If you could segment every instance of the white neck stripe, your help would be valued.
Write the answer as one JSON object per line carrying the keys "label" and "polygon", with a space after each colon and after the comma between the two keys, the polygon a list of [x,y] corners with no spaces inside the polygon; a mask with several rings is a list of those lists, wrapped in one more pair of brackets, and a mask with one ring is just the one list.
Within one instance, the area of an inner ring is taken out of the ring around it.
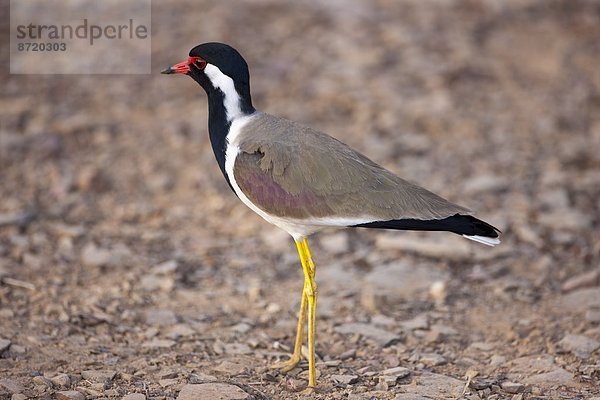
{"label": "white neck stripe", "polygon": [[217,67],[211,64],[207,64],[204,70],[205,74],[210,80],[214,87],[222,91],[224,95],[224,105],[228,122],[231,122],[235,119],[243,115],[240,105],[240,96],[235,88],[234,81]]}

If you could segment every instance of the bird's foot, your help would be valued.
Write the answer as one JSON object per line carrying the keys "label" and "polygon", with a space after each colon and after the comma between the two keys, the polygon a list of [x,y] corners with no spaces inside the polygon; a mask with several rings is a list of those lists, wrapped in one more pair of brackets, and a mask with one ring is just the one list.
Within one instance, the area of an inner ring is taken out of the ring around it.
{"label": "bird's foot", "polygon": [[280,369],[283,373],[287,373],[293,369],[298,365],[301,360],[301,356],[299,355],[293,354],[290,358],[290,359],[285,361],[279,362],[271,366],[271,368],[276,369]]}
{"label": "bird's foot", "polygon": [[311,386],[308,386],[308,387],[301,391],[300,393],[303,395],[309,395],[315,393],[315,387]]}

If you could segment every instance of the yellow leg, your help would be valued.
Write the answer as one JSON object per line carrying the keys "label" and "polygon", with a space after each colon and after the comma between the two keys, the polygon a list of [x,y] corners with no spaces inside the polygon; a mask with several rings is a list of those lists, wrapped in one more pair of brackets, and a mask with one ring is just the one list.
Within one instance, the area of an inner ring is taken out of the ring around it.
{"label": "yellow leg", "polygon": [[273,365],[273,368],[281,368],[283,372],[288,372],[298,364],[302,357],[301,351],[302,349],[304,326],[308,315],[308,348],[309,376],[308,387],[313,389],[316,385],[315,348],[316,312],[317,288],[315,280],[315,266],[313,262],[309,248],[307,239],[305,238],[300,241],[296,241],[297,248],[305,277],[300,310],[297,328],[296,339],[293,353],[290,359],[284,362]]}
{"label": "yellow leg", "polygon": [[[303,340],[304,326],[306,322],[306,314],[307,306],[308,302],[306,294],[306,290],[303,288],[300,308],[297,326],[297,329],[295,343],[293,353],[290,359],[286,361],[278,363],[272,366],[272,368],[280,369],[284,372],[288,372],[295,368],[300,361],[302,357],[302,348]],[[304,286],[306,288],[306,280]]]}
{"label": "yellow leg", "polygon": [[311,256],[307,239],[305,237],[301,242],[297,242],[298,247],[305,278],[304,292],[306,295],[308,302],[308,352],[309,372],[308,387],[313,389],[316,385],[315,350],[316,313],[317,295],[317,285],[315,279],[315,275],[316,269]]}

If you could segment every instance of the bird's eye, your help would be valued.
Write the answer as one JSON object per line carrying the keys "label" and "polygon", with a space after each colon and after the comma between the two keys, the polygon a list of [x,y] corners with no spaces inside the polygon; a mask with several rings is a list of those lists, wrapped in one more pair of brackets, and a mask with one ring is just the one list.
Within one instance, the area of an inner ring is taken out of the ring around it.
{"label": "bird's eye", "polygon": [[202,70],[206,67],[207,63],[205,60],[200,57],[190,57],[189,60],[189,64],[192,64],[197,68],[201,70]]}

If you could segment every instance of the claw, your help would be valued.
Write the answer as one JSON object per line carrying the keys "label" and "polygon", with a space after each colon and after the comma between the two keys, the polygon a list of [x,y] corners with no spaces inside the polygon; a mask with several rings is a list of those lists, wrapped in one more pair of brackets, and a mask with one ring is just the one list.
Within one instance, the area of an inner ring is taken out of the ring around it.
{"label": "claw", "polygon": [[276,363],[276,364],[271,365],[272,370],[273,369],[279,369],[284,373],[286,373],[290,371],[296,367],[299,363],[301,361],[301,357],[292,355],[292,357],[288,360]]}

